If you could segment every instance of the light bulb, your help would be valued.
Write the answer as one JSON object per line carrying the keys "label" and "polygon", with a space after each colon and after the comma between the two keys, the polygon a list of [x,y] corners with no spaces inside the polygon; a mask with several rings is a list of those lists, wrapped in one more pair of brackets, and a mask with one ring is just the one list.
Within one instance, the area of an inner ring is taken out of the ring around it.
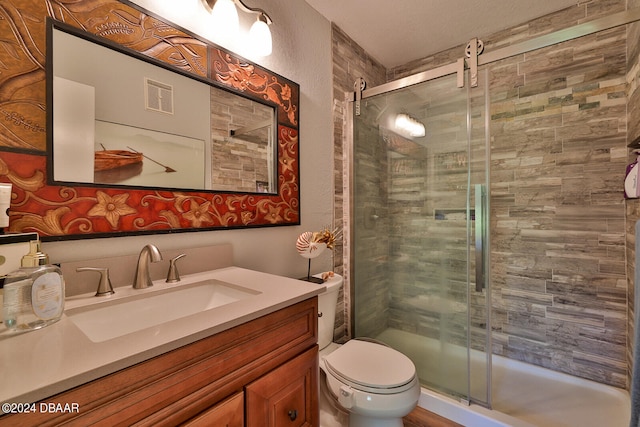
{"label": "light bulb", "polygon": [[212,10],[212,22],[215,32],[219,34],[222,33],[222,39],[234,39],[239,31],[239,19],[236,7],[232,0],[217,0]]}
{"label": "light bulb", "polygon": [[269,56],[272,52],[272,38],[268,24],[263,19],[262,15],[260,15],[249,31],[249,42],[251,46],[251,50],[256,54],[262,56]]}
{"label": "light bulb", "polygon": [[408,116],[404,114],[398,114],[395,121],[395,125],[397,129],[405,131],[404,130],[406,129],[408,122]]}

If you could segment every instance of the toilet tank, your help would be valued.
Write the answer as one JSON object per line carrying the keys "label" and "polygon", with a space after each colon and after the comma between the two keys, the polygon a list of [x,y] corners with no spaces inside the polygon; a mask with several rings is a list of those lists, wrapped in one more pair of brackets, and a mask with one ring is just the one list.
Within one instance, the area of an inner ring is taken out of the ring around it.
{"label": "toilet tank", "polygon": [[337,274],[325,281],[326,291],[319,295],[318,332],[318,343],[321,350],[329,345],[333,340],[334,328],[335,328],[336,308],[339,292],[342,287],[343,281],[343,277]]}

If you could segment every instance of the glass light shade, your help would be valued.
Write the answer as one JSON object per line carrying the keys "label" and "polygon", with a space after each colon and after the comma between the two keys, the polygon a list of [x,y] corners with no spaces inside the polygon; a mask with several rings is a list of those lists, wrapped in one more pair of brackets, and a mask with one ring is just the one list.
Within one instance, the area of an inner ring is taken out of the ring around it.
{"label": "glass light shade", "polygon": [[272,38],[268,24],[259,18],[252,26],[249,32],[249,42],[251,45],[251,50],[261,56],[269,56],[272,52]]}
{"label": "glass light shade", "polygon": [[425,127],[422,123],[418,121],[406,114],[402,113],[396,116],[395,125],[396,129],[412,137],[424,137],[426,133]]}
{"label": "glass light shade", "polygon": [[219,33],[224,33],[224,38],[235,38],[239,30],[239,19],[236,7],[232,0],[217,0],[212,10],[212,19],[215,31]]}

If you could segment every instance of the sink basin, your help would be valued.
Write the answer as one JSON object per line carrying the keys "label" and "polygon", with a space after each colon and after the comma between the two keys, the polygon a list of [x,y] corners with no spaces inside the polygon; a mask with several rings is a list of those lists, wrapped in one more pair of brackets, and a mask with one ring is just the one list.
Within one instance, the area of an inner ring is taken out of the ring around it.
{"label": "sink basin", "polygon": [[65,311],[66,316],[93,342],[101,342],[139,331],[188,316],[242,300],[261,293],[260,292],[214,279],[210,279],[169,289],[133,294],[132,296],[83,307],[69,309]]}

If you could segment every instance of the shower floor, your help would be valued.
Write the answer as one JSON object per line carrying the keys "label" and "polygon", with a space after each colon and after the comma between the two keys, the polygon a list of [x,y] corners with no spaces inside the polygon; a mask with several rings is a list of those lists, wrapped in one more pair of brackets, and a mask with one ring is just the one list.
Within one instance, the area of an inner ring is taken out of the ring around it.
{"label": "shower floor", "polygon": [[[493,359],[492,376],[493,411],[485,411],[489,413],[500,412],[496,415],[499,419],[503,414],[521,421],[523,426],[528,425],[548,427],[628,427],[630,410],[630,400],[627,392],[616,388],[494,355]],[[441,377],[446,377],[447,381],[453,381],[455,389],[466,389],[466,369],[455,369],[465,363],[466,349],[458,346],[446,345],[444,353],[447,363],[442,364],[442,345],[438,340],[422,337],[418,335],[394,329],[388,329],[375,338],[404,353],[414,361],[419,376],[423,382],[441,383]],[[472,356],[472,363],[482,363],[485,354],[473,351]],[[483,380],[474,379],[472,374],[472,387],[483,387]],[[472,372],[477,371],[481,374],[483,369],[474,369],[472,364]]]}

